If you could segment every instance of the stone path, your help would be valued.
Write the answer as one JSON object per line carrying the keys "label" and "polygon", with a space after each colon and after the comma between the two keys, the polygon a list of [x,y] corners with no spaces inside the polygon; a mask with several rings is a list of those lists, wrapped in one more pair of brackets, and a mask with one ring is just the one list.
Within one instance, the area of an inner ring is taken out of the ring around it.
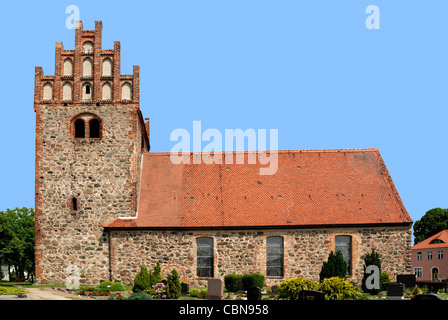
{"label": "stone path", "polygon": [[65,292],[60,290],[49,287],[38,287],[36,288],[23,288],[26,292],[27,298],[19,298],[15,295],[0,295],[0,300],[59,300],[92,300],[92,299],[74,294]]}

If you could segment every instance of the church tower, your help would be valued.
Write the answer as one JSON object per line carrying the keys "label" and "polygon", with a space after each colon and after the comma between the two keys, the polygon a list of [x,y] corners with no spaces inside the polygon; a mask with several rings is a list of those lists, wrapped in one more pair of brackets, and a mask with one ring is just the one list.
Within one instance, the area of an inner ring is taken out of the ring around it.
{"label": "church tower", "polygon": [[36,115],[35,209],[36,257],[36,276],[38,283],[51,283],[64,284],[75,272],[81,284],[95,284],[110,278],[110,256],[108,235],[103,227],[107,222],[120,217],[135,217],[136,212],[142,153],[149,151],[149,120],[142,117],[139,104],[139,66],[133,66],[133,75],[122,75],[120,68],[120,43],[115,41],[113,50],[102,50],[102,21],[95,21],[95,30],[83,30],[82,21],[76,24],[74,50],[65,50],[61,42],[57,42],[55,50],[55,75],[44,75],[42,67],[36,67],[35,78],[34,108]]}

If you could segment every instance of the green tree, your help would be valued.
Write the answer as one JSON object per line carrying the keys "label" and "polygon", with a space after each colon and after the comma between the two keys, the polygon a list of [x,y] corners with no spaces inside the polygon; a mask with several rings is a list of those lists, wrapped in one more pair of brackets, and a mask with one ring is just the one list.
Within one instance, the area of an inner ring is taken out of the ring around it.
{"label": "green tree", "polygon": [[140,272],[135,276],[134,281],[134,285],[132,289],[133,293],[145,293],[149,290],[151,289],[151,278],[149,273],[148,272],[146,267],[142,265],[141,268]]}
{"label": "green tree", "polygon": [[161,268],[160,263],[161,262],[157,261],[155,267],[154,265],[153,274],[153,279],[155,283],[153,284],[161,283],[162,279],[161,274]]}
{"label": "green tree", "polygon": [[369,289],[367,288],[366,283],[367,277],[371,276],[369,275],[371,274],[366,274],[366,268],[370,265],[376,265],[379,269],[378,277],[379,275],[380,278],[381,273],[381,261],[379,255],[380,254],[373,249],[372,249],[371,253],[366,254],[364,257],[364,274],[362,279],[362,283],[361,287],[363,291],[372,294],[378,294],[381,290],[381,280],[379,277],[378,282],[378,284],[379,288],[375,289],[376,288]]}
{"label": "green tree", "polygon": [[414,243],[416,244],[437,233],[445,229],[448,229],[448,209],[437,208],[433,208],[425,213],[425,215],[419,220],[415,222],[413,227],[414,231]]}
{"label": "green tree", "polygon": [[34,209],[30,208],[17,208],[15,209],[8,209],[4,212],[0,212],[0,265],[7,265],[13,267],[18,278],[25,278],[26,273],[28,278],[34,279],[35,256],[34,255],[35,236],[34,225]]}
{"label": "green tree", "polygon": [[342,255],[341,251],[337,250],[335,254],[332,250],[330,253],[327,261],[324,261],[322,267],[321,271],[319,275],[320,279],[321,283],[323,279],[335,277],[339,277],[345,279],[347,272],[347,264],[344,259]]}
{"label": "green tree", "polygon": [[167,298],[170,299],[177,299],[180,297],[181,293],[181,285],[179,275],[175,268],[167,275],[167,288],[166,286],[167,293]]}

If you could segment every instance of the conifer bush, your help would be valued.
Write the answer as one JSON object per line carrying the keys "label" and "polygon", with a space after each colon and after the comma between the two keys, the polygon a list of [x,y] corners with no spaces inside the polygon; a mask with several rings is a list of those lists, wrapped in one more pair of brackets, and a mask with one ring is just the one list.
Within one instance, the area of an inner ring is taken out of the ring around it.
{"label": "conifer bush", "polygon": [[153,285],[158,284],[156,283],[161,283],[162,279],[161,274],[161,268],[160,263],[161,262],[157,261],[155,266],[154,267],[152,274],[153,278],[152,280],[154,281]]}
{"label": "conifer bush", "polygon": [[332,250],[330,253],[327,261],[324,261],[322,267],[321,271],[319,275],[321,283],[325,278],[339,277],[345,279],[347,272],[347,264],[344,259],[342,255],[341,251],[337,250],[335,254]]}
{"label": "conifer bush", "polygon": [[181,285],[179,275],[175,268],[168,274],[167,279],[166,293],[168,299],[178,299],[181,295]]}
{"label": "conifer bush", "polygon": [[133,293],[146,293],[151,287],[151,278],[146,267],[142,265],[141,268],[140,272],[135,276],[134,281],[134,285],[132,289]]}

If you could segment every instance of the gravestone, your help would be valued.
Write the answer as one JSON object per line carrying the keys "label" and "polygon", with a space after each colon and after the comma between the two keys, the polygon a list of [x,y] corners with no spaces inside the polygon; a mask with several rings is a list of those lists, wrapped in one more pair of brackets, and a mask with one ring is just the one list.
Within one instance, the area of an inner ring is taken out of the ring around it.
{"label": "gravestone", "polygon": [[247,290],[247,300],[261,300],[261,289],[258,287],[252,287]]}
{"label": "gravestone", "polygon": [[209,279],[208,282],[208,286],[207,299],[212,300],[222,300],[223,298],[223,293],[224,283],[222,279]]}
{"label": "gravestone", "polygon": [[279,286],[276,285],[272,286],[271,291],[271,293],[275,295],[279,294],[278,287]]}
{"label": "gravestone", "polygon": [[387,294],[387,299],[402,299],[403,294],[404,294],[405,287],[403,283],[391,283],[388,285]]}
{"label": "gravestone", "polygon": [[299,300],[316,300],[318,301],[325,300],[325,293],[320,291],[310,290],[303,290],[299,292]]}
{"label": "gravestone", "polygon": [[181,283],[181,292],[184,294],[188,294],[189,292],[189,284],[187,283]]}
{"label": "gravestone", "polygon": [[245,291],[243,286],[243,282],[241,281],[239,281],[238,284],[238,291],[236,292],[240,293],[244,293]]}
{"label": "gravestone", "polygon": [[409,288],[411,289],[415,288],[416,284],[416,278],[415,274],[403,274],[401,275],[397,275],[397,282],[399,283],[403,283],[405,286],[405,288]]}

